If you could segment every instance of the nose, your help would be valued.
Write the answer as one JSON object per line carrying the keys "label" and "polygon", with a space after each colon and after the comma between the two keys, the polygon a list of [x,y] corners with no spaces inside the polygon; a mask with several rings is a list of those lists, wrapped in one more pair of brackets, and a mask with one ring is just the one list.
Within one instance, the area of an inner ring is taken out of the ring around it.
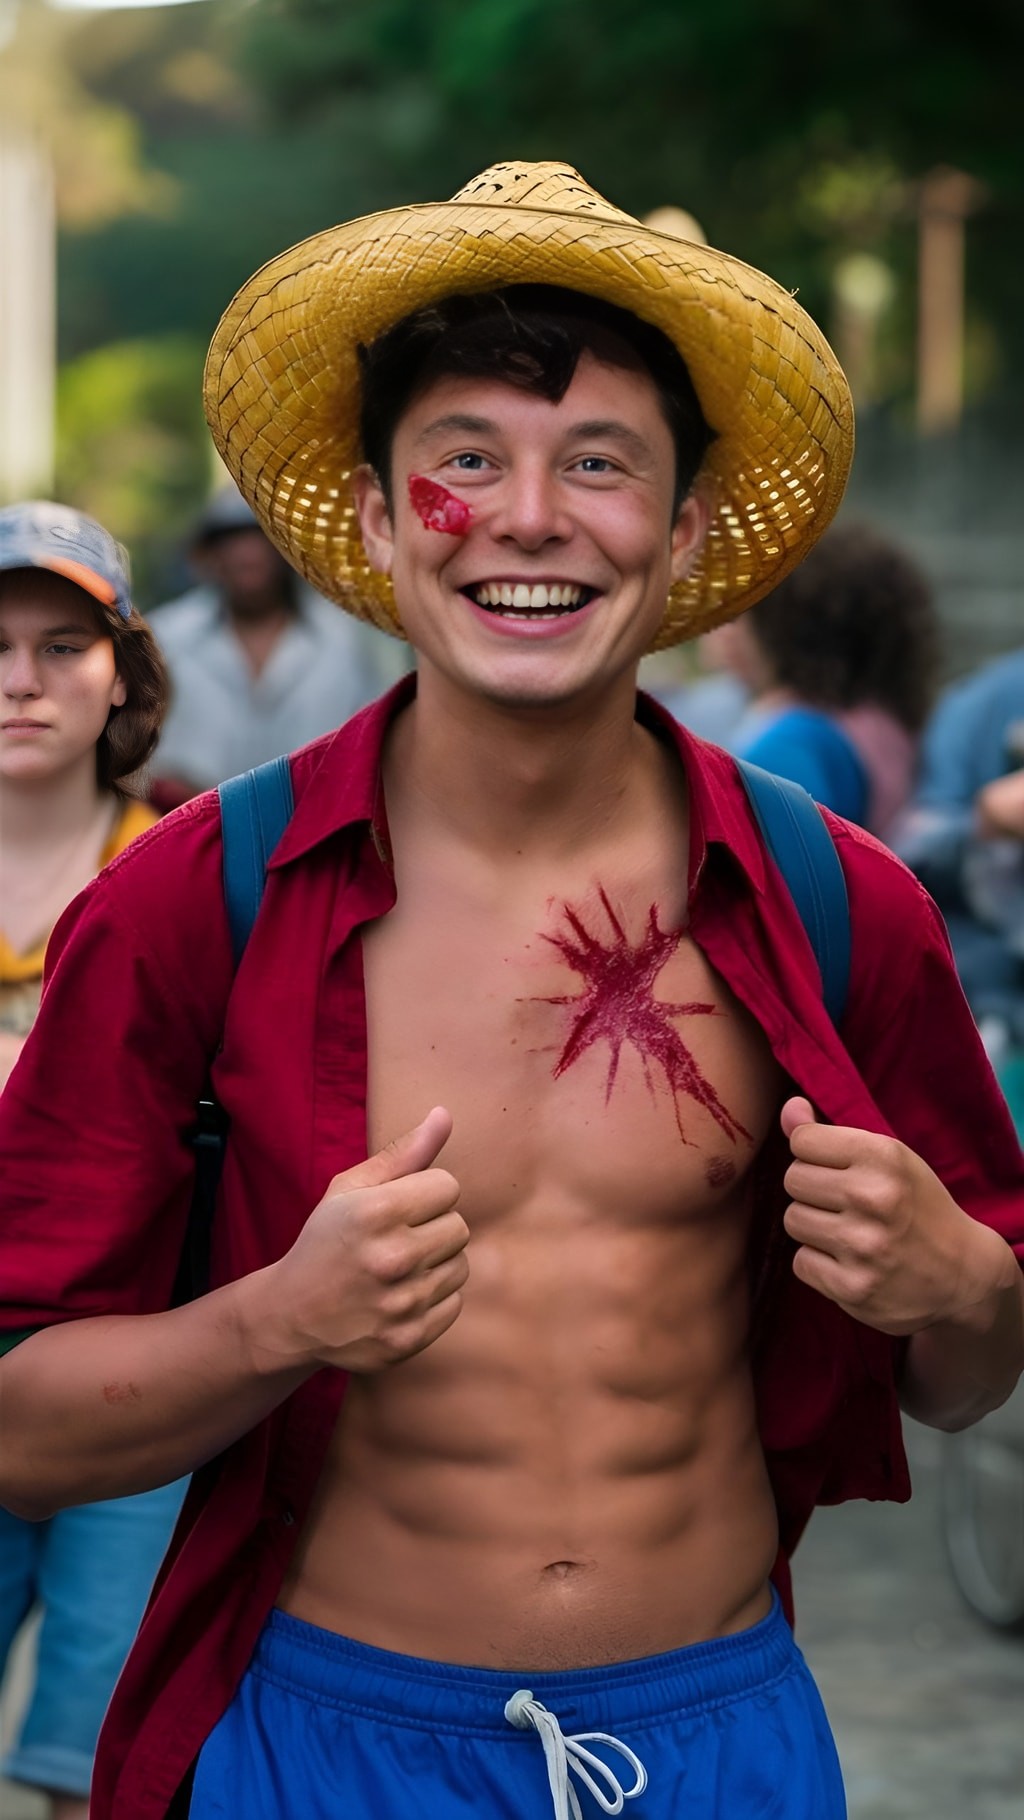
{"label": "nose", "polygon": [[496,539],[514,543],[524,550],[534,552],[550,542],[563,543],[571,537],[573,527],[560,494],[558,481],[545,464],[531,462],[517,465],[504,476],[496,509],[491,516],[491,532]]}
{"label": "nose", "polygon": [[38,698],[44,692],[36,653],[28,646],[13,646],[0,659],[0,687],[4,696],[12,700],[19,701]]}

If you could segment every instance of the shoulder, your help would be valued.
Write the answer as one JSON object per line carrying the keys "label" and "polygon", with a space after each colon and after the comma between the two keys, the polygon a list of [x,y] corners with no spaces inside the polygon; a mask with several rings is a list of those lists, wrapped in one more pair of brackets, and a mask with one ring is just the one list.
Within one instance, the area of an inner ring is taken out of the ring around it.
{"label": "shoulder", "polygon": [[112,831],[104,856],[103,864],[108,864],[132,842],[151,827],[155,826],[160,818],[158,812],[148,802],[135,798],[123,803]]}
{"label": "shoulder", "polygon": [[104,936],[112,945],[121,942],[136,954],[148,956],[159,970],[173,978],[183,978],[217,948],[218,925],[224,924],[219,803],[215,792],[207,792],[141,830],[116,854],[59,919],[47,954],[48,972],[53,971],[66,949],[81,944],[87,934],[92,943]]}
{"label": "shoulder", "polygon": [[942,694],[933,715],[933,722],[940,722],[951,716],[985,716],[1005,705],[1006,711],[1019,713],[1024,705],[1024,648],[997,658],[971,674],[952,683]]}
{"label": "shoulder", "polygon": [[867,1009],[874,1018],[889,1021],[897,1007],[916,992],[923,977],[936,969],[956,978],[944,923],[937,906],[913,872],[880,841],[859,826],[823,809],[822,813],[834,841],[846,883],[849,904],[851,939],[850,1012]]}
{"label": "shoulder", "polygon": [[819,806],[836,848],[848,889],[852,918],[869,924],[888,914],[897,914],[916,923],[938,915],[934,904],[913,872],[882,842],[859,825]]}

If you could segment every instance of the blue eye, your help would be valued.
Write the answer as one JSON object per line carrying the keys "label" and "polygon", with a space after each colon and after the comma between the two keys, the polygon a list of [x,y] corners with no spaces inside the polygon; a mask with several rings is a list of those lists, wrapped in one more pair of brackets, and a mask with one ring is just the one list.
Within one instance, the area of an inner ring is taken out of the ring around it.
{"label": "blue eye", "polygon": [[597,473],[611,471],[614,465],[609,458],[592,456],[581,458],[578,466],[586,472]]}

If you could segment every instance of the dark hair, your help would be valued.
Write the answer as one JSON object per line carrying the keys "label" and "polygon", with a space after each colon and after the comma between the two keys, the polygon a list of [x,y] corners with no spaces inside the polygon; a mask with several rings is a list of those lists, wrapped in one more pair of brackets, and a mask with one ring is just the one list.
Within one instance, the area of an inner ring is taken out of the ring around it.
{"label": "dark hair", "polygon": [[926,720],[936,688],[940,656],[939,626],[927,578],[906,554],[865,525],[847,524],[829,531],[790,576],[748,612],[752,628],[772,667],[775,680],[811,705],[830,710],[846,709],[871,702],[888,710],[909,732],[918,733]]}
{"label": "dark hair", "polygon": [[668,338],[658,329],[624,309],[594,297],[555,286],[522,283],[491,292],[451,296],[416,310],[359,351],[362,380],[360,427],[363,452],[391,504],[391,448],[397,424],[412,400],[441,376],[493,377],[558,403],[569,388],[580,357],[586,349],[608,365],[647,371],[654,383],[676,448],[676,484],[673,513],[687,495],[714,433],[707,424],[685,361]]}
{"label": "dark hair", "polygon": [[99,786],[123,798],[136,794],[123,784],[146,763],[155,748],[170,699],[170,682],[165,662],[153,632],[135,610],[127,622],[114,610],[95,602],[104,632],[112,638],[117,671],[126,687],[126,704],[111,709],[106,726],[97,744],[97,778]]}

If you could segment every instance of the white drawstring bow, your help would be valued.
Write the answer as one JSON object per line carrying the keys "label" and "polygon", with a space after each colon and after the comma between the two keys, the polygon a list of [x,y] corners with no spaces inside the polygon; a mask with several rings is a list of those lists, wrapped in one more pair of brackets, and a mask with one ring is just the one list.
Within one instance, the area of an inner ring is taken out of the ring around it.
{"label": "white drawstring bow", "polygon": [[[621,1814],[625,1801],[640,1795],[647,1787],[647,1774],[644,1766],[632,1750],[611,1735],[601,1732],[564,1735],[556,1717],[526,1689],[520,1689],[511,1696],[504,1709],[506,1720],[518,1729],[536,1729],[543,1746],[554,1805],[555,1820],[584,1820],[576,1790],[568,1779],[570,1769],[589,1790],[604,1812],[610,1815]],[[601,1742],[622,1755],[633,1769],[636,1779],[633,1787],[625,1791],[610,1767],[591,1751],[584,1748],[585,1742]],[[607,1794],[598,1784],[590,1770],[603,1779]]]}

